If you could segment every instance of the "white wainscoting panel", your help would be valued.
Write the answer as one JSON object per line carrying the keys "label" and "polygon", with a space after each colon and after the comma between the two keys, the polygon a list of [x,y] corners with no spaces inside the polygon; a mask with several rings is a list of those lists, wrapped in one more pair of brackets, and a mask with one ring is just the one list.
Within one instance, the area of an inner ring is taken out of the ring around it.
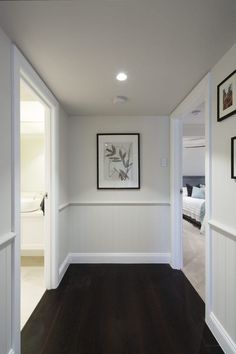
{"label": "white wainscoting panel", "polygon": [[0,320],[0,352],[4,354],[4,353],[8,353],[11,347],[11,288],[11,243],[6,243],[8,244],[1,245],[0,250]]}
{"label": "white wainscoting panel", "polygon": [[154,254],[168,254],[170,251],[170,205],[106,205],[103,204],[99,205],[78,205],[70,207],[70,215],[69,219],[70,231],[70,236],[69,253],[87,253],[94,254],[101,253],[138,254],[140,253],[145,254],[149,253]]}
{"label": "white wainscoting panel", "polygon": [[[211,252],[212,256],[212,297],[211,302],[212,306],[210,318],[216,330],[216,334],[220,335],[217,338],[226,352],[229,353],[236,353],[236,277],[236,238],[231,238],[226,236],[226,232],[222,231],[222,233],[215,231],[214,226],[212,226],[212,240],[211,242],[212,248]],[[223,327],[224,331],[221,330]]]}
{"label": "white wainscoting panel", "polygon": [[[59,240],[58,244],[59,248],[59,265],[61,265],[64,261],[68,254],[69,236],[68,227],[69,229],[69,215],[70,209],[69,204],[66,204],[66,205],[60,208],[59,209]],[[60,276],[60,268],[59,270],[59,278]]]}

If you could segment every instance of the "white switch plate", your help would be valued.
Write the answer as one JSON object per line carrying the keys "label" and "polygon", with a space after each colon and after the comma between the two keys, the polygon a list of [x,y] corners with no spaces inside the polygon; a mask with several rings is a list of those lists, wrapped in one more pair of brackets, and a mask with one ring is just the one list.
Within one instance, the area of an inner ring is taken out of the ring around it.
{"label": "white switch plate", "polygon": [[160,161],[161,168],[162,167],[164,168],[168,166],[168,162],[167,158],[163,157],[162,157]]}

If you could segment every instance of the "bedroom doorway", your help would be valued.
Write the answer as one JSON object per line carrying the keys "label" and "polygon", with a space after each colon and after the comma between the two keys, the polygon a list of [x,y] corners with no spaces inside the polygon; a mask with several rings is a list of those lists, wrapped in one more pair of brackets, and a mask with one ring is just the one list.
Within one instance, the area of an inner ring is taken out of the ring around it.
{"label": "bedroom doorway", "polygon": [[182,119],[183,125],[183,136],[182,140],[183,144],[182,153],[182,215],[182,245],[183,263],[182,270],[185,275],[202,299],[205,301],[205,184],[205,156],[206,152],[205,135],[205,104],[201,103]]}
{"label": "bedroom doorway", "polygon": [[[211,298],[211,284],[209,281],[211,269],[211,247],[209,239],[210,229],[208,222],[211,209],[210,201],[211,185],[210,187],[211,175],[211,167],[209,157],[209,152],[211,144],[211,123],[209,118],[211,109],[210,102],[210,74],[207,74],[199,83],[177,107],[170,115],[170,136],[171,134],[170,163],[171,205],[171,266],[175,269],[183,270],[184,264],[183,239],[183,171],[183,151],[184,119],[200,106],[204,104],[204,114],[203,112],[205,128],[205,209],[204,232],[204,246],[205,250],[204,254],[205,276],[205,282],[203,292],[203,297],[205,298],[206,314],[206,319],[209,315],[209,309]],[[196,158],[192,158],[194,165],[198,164]],[[200,181],[195,184],[204,184]],[[188,225],[191,226],[190,222]]]}

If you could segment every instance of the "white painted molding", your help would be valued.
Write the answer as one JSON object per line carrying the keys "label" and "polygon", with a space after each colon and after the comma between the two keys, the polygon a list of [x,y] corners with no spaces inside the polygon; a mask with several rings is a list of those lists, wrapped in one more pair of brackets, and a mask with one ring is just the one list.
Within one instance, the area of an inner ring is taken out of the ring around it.
{"label": "white painted molding", "polygon": [[208,222],[211,228],[223,235],[232,239],[236,239],[236,229],[233,228],[223,224],[215,220],[212,219],[208,221]]}
{"label": "white painted molding", "polygon": [[69,253],[69,264],[78,263],[122,263],[126,264],[130,263],[132,264],[147,263],[166,264],[170,264],[170,253]]}
{"label": "white painted molding", "polygon": [[170,202],[72,202],[68,204],[71,206],[170,206]]}
{"label": "white painted molding", "polygon": [[70,204],[69,202],[64,204],[63,204],[59,206],[58,210],[59,210],[60,213],[62,211],[71,205]]}
{"label": "white painted molding", "polygon": [[8,244],[8,243],[13,241],[16,236],[16,233],[10,232],[5,234],[4,233],[1,237],[0,235],[0,247],[4,247],[3,246]]}
{"label": "white painted molding", "polygon": [[65,258],[62,264],[60,265],[59,270],[59,282],[58,286],[59,285],[65,274],[68,268],[70,263],[69,260],[69,253]]}
{"label": "white painted molding", "polygon": [[216,317],[213,312],[211,312],[208,320],[207,323],[225,353],[230,354],[235,354],[236,352],[236,344],[232,339]]}
{"label": "white painted molding", "polygon": [[58,210],[60,212],[67,208],[71,206],[73,207],[78,206],[170,206],[170,202],[69,202],[59,206]]}

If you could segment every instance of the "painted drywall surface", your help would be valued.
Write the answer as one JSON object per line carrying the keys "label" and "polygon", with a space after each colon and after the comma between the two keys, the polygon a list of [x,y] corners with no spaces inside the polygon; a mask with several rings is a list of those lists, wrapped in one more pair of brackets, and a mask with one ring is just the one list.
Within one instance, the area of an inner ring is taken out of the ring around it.
{"label": "painted drywall surface", "polygon": [[[221,122],[217,122],[217,85],[234,70],[236,69],[236,44],[231,49],[212,70],[211,77],[212,101],[211,107],[212,111],[211,121],[212,127],[212,148],[211,156],[212,176],[211,181],[212,195],[211,206],[212,210],[211,215],[211,219],[236,231],[235,203],[236,197],[236,180],[231,179],[230,166],[231,162],[230,149],[230,140],[232,136],[236,136],[236,115],[230,117]],[[236,258],[236,237],[229,238],[223,232],[213,231],[212,234],[212,287],[212,311],[226,331],[234,343],[236,352],[236,283],[235,270],[236,266],[235,262]]]}
{"label": "painted drywall surface", "polygon": [[[169,164],[165,167],[160,167],[160,162],[161,158],[165,158],[169,159],[169,119],[165,117],[89,117],[70,117],[69,122],[69,169],[70,173],[69,180],[69,185],[70,201],[81,202],[169,202],[170,195],[169,188]],[[140,154],[141,176],[141,190],[127,190],[123,191],[119,190],[97,190],[97,170],[96,137],[96,133],[140,133]]]}
{"label": "painted drywall surface", "polygon": [[[170,251],[169,206],[158,206],[154,203],[169,203],[169,167],[160,167],[160,158],[169,158],[169,119],[165,117],[69,117],[69,141],[70,201],[83,203],[87,205],[76,205],[70,207],[69,223],[70,227],[70,243],[69,248],[70,252],[93,253],[124,253],[149,252],[164,253]],[[96,133],[128,133],[140,133],[141,190],[97,190]],[[109,205],[109,203],[122,203],[122,205]],[[140,205],[130,205],[126,203],[137,203]],[[148,202],[152,205],[143,205]]]}
{"label": "painted drywall surface", "polygon": [[23,135],[21,138],[21,193],[28,192],[45,192],[45,141],[43,135],[34,136]]}
{"label": "painted drywall surface", "polygon": [[185,124],[184,122],[183,127],[183,135],[184,137],[197,136],[205,136],[205,128],[204,124]]}
{"label": "painted drywall surface", "polygon": [[[11,66],[11,45],[10,41],[0,28],[0,110],[0,130],[1,134],[0,145],[0,193],[1,197],[0,210],[0,237],[6,233],[11,232]],[[0,300],[0,353],[7,354],[11,348],[11,282],[11,245],[7,245],[0,248],[0,287],[1,291]]]}
{"label": "painted drywall surface", "polygon": [[205,147],[198,147],[196,148],[183,148],[183,175],[186,176],[204,176],[205,174]]}
{"label": "painted drywall surface", "polygon": [[62,108],[60,105],[59,112],[59,166],[59,205],[64,205],[62,204],[68,203],[69,195],[69,183],[68,178],[69,180],[68,166],[69,168],[68,161],[68,116]]}
{"label": "painted drywall surface", "polygon": [[[58,177],[59,185],[59,207],[69,202],[68,189],[68,130],[68,116],[60,106],[59,111],[59,135],[58,139],[59,157],[59,179]],[[68,219],[69,207],[60,211],[59,212],[59,267],[63,263],[68,253],[68,243],[69,237],[68,226]]]}

